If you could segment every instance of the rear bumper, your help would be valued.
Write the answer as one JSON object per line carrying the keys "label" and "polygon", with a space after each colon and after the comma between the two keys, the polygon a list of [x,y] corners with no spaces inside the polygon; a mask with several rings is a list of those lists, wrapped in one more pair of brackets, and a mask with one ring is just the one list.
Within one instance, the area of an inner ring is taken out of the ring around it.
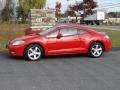
{"label": "rear bumper", "polygon": [[112,44],[110,39],[106,39],[108,40],[105,40],[104,44],[105,46],[105,52],[109,52],[112,48]]}

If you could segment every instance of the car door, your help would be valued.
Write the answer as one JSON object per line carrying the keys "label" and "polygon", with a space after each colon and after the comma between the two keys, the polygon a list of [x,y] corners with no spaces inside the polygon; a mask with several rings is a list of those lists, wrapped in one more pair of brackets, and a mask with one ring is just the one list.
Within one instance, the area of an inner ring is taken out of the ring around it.
{"label": "car door", "polygon": [[59,32],[59,30],[57,30],[52,32],[46,36],[47,46],[47,53],[50,54],[57,54],[57,52],[59,48],[58,46],[60,45],[56,42],[58,42],[57,36]]}
{"label": "car door", "polygon": [[72,53],[76,53],[80,52],[80,41],[78,33],[78,29],[74,28],[61,28],[59,32],[59,34],[63,35],[60,37],[62,38],[57,39],[57,44],[60,46],[57,47],[59,51],[59,53],[63,54]]}
{"label": "car door", "polygon": [[78,28],[78,32],[80,43],[80,52],[85,53],[83,52],[87,52],[88,48],[88,44],[90,37],[90,36],[89,32],[80,28]]}

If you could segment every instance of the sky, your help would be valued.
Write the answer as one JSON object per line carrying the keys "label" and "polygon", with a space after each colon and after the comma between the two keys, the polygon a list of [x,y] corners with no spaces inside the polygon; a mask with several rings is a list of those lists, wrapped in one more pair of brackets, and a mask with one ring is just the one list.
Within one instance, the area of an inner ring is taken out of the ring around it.
{"label": "sky", "polygon": [[[96,0],[94,1],[98,2],[98,6],[100,6],[97,8],[102,9],[104,9],[105,7],[106,11],[110,12],[108,11],[114,11],[115,12],[120,11],[120,0]],[[81,2],[83,1],[81,0],[69,0],[69,2],[66,1],[68,0],[58,0],[62,3],[62,10],[61,8],[62,12],[66,11],[67,8],[70,3],[71,5],[75,3],[76,1]],[[52,8],[56,7],[55,6],[56,1],[59,1],[57,0],[47,0],[46,8],[47,7]],[[113,5],[114,5],[114,7],[110,6]],[[115,8],[115,6],[116,6],[116,7]]]}
{"label": "sky", "polygon": [[[98,2],[98,7],[99,9],[105,9],[108,13],[110,11],[118,12],[119,11],[120,12],[120,0],[95,0],[96,2]],[[61,9],[63,13],[64,11],[66,11],[67,8],[68,7],[68,5],[71,5],[74,4],[77,1],[77,2],[82,2],[83,0],[69,0],[69,2],[67,2],[67,0],[47,0],[47,3],[46,3],[46,9],[48,6],[49,8],[54,8],[55,7],[56,1],[60,1],[62,3],[62,9]],[[13,0],[13,2],[17,2],[18,0]],[[116,7],[115,6],[113,7],[111,5],[116,5]],[[0,1],[4,1],[4,0],[0,0]],[[7,0],[6,0],[7,1]],[[116,4],[117,4],[117,5]],[[1,6],[1,5],[0,5]]]}

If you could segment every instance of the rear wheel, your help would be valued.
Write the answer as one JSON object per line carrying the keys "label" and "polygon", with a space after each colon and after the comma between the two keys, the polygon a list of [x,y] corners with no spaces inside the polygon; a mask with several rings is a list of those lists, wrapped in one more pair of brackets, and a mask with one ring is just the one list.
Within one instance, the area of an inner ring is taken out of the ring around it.
{"label": "rear wheel", "polygon": [[94,43],[90,46],[89,53],[90,56],[96,58],[100,57],[103,53],[104,51],[103,45],[101,43],[97,42]]}
{"label": "rear wheel", "polygon": [[36,44],[32,44],[28,46],[25,51],[25,56],[28,60],[35,61],[39,60],[42,56],[43,55],[43,51],[40,45]]}

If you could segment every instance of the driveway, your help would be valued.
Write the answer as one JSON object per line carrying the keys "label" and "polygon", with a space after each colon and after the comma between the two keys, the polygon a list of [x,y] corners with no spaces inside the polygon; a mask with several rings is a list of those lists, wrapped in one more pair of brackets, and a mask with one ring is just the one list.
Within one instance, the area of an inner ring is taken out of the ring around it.
{"label": "driveway", "polygon": [[109,53],[105,53],[101,58],[92,58],[82,55],[74,55],[54,56],[50,56],[42,59],[42,60],[34,62],[26,61],[22,58],[13,58],[8,55],[9,54],[5,52],[1,52],[0,55],[0,90],[120,90],[120,51],[113,51]]}

